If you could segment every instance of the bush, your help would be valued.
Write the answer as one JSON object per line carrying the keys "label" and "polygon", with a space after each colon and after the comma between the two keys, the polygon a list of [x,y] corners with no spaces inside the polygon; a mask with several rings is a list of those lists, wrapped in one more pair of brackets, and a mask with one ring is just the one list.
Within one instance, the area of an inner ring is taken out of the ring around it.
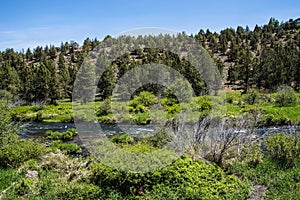
{"label": "bush", "polygon": [[10,186],[11,186],[11,184],[17,180],[21,179],[20,178],[20,173],[15,169],[10,168],[8,169],[0,169],[0,191],[4,191],[6,189]]}
{"label": "bush", "polygon": [[153,105],[157,103],[157,99],[155,95],[153,93],[146,91],[144,91],[139,94],[139,95],[134,97],[133,100],[130,101],[130,105],[134,107],[135,107],[140,104],[147,107]]}
{"label": "bush", "polygon": [[260,146],[258,145],[260,144],[254,144],[248,147],[247,146],[242,149],[241,156],[241,161],[246,164],[252,167],[254,167],[256,166],[263,161],[264,156]]}
{"label": "bush", "polygon": [[33,120],[36,122],[42,122],[43,120],[43,113],[40,111],[39,110],[36,114],[36,118]]}
{"label": "bush", "polygon": [[84,184],[82,183],[80,184],[77,183],[67,187],[67,189],[57,194],[57,198],[59,199],[70,200],[74,200],[74,199],[78,200],[97,199],[103,199],[103,196],[102,189],[97,186],[90,184]]}
{"label": "bush", "polygon": [[251,105],[253,105],[258,102],[259,98],[259,94],[256,90],[252,89],[251,90],[250,89],[246,95],[245,100],[245,102]]}
{"label": "bush", "polygon": [[150,115],[147,113],[136,113],[136,114],[132,116],[132,119],[135,124],[142,125],[149,124],[151,121]]}
{"label": "bush", "polygon": [[269,157],[274,160],[278,162],[278,164],[284,167],[292,167],[296,165],[299,160],[300,156],[300,134],[298,133],[291,135],[290,135],[283,133],[279,133],[270,136],[265,140],[263,144]]}
{"label": "bush", "polygon": [[192,110],[195,111],[203,112],[205,111],[209,111],[211,110],[213,105],[212,103],[212,99],[208,96],[201,96],[199,97],[193,98],[192,101]]}
{"label": "bush", "polygon": [[161,104],[167,112],[167,118],[171,118],[175,116],[175,114],[180,112],[180,106],[178,100],[174,98],[173,98],[166,97],[161,100]]}
{"label": "bush", "polygon": [[13,103],[13,95],[9,92],[5,90],[0,90],[0,103],[8,106],[12,103]]}
{"label": "bush", "polygon": [[277,94],[275,100],[276,98],[276,104],[281,107],[288,106],[292,106],[297,104],[297,97],[294,91],[291,87],[287,86],[281,86],[278,90]]}
{"label": "bush", "polygon": [[100,116],[97,120],[100,124],[112,124],[116,123],[116,122],[115,118],[113,114],[109,114],[109,115]]}
{"label": "bush", "polygon": [[97,116],[103,116],[108,115],[112,113],[111,103],[111,99],[109,98],[106,99],[101,103],[99,108],[96,111]]}
{"label": "bush", "polygon": [[263,116],[259,122],[260,126],[276,126],[289,125],[291,124],[291,120],[284,115],[280,113],[268,113],[264,115]]}
{"label": "bush", "polygon": [[139,94],[139,95],[134,97],[129,103],[130,112],[138,113],[141,112],[146,112],[148,109],[148,107],[153,105],[157,103],[157,99],[153,93],[146,91],[144,91]]}
{"label": "bush", "polygon": [[50,146],[53,149],[58,149],[62,151],[67,153],[68,154],[78,154],[82,152],[82,151],[81,147],[74,143],[62,143],[62,141],[58,140],[56,140],[52,142]]}
{"label": "bush", "polygon": [[133,144],[134,142],[134,138],[127,134],[126,134],[119,136],[115,136],[112,138],[112,142],[118,144]]}
{"label": "bush", "polygon": [[171,137],[167,134],[165,130],[161,130],[161,131],[152,136],[145,138],[142,139],[142,141],[146,141],[145,142],[150,144],[152,146],[159,148],[163,148],[167,143],[171,141]]}
{"label": "bush", "polygon": [[32,140],[20,140],[14,143],[5,145],[0,148],[0,161],[1,159],[0,166],[3,167],[13,167],[18,166],[27,160],[37,158],[42,155],[46,152],[46,146],[42,144],[40,144]]}
{"label": "bush", "polygon": [[146,194],[146,197],[150,199],[173,197],[173,199],[246,199],[250,194],[249,185],[240,181],[235,177],[226,175],[221,169],[215,165],[209,165],[200,160],[194,161],[187,157],[182,157],[170,165],[158,171],[143,173],[134,173],[113,169],[102,164],[97,164],[92,168],[91,181],[104,190],[115,190],[127,197],[138,196],[145,198],[142,195]]}
{"label": "bush", "polygon": [[18,128],[12,121],[11,118],[11,113],[7,106],[4,105],[0,103],[0,143],[0,147],[4,145],[13,143],[18,140],[18,134],[17,136]]}
{"label": "bush", "polygon": [[69,129],[65,132],[52,131],[50,130],[46,131],[46,135],[48,139],[55,140],[61,140],[66,141],[74,139],[74,137],[78,135],[78,133],[77,133],[75,128],[71,128]]}
{"label": "bush", "polygon": [[33,181],[32,179],[28,179],[22,178],[20,182],[16,185],[16,194],[20,196],[22,196],[28,194],[31,190],[33,186]]}

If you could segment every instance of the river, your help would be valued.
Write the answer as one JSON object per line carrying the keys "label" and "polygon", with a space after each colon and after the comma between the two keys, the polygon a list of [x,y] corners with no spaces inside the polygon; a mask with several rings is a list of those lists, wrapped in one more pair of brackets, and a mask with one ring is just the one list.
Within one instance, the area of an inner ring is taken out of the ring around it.
{"label": "river", "polygon": [[[31,122],[33,123],[27,123],[22,125],[21,128],[21,133],[19,134],[20,138],[28,139],[32,139],[41,138],[45,137],[45,132],[48,130],[63,132],[68,130],[70,128],[75,128],[75,124],[71,123],[35,123]],[[122,125],[118,126],[114,125],[106,125],[102,124],[101,127],[103,134],[108,137],[111,137],[115,135],[127,133],[131,135],[136,137],[137,136],[145,134],[150,134],[155,130],[154,126],[150,125]],[[79,138],[75,138],[76,141]]]}
{"label": "river", "polygon": [[[71,123],[29,123],[21,125],[21,132],[19,135],[21,138],[28,139],[42,138],[45,136],[45,132],[48,130],[63,132],[71,128],[75,128],[75,124]],[[101,127],[103,134],[109,137],[120,134],[127,133],[135,137],[137,137],[140,135],[153,133],[155,131],[155,127],[152,125],[123,125],[119,126],[115,125],[103,125],[102,123]],[[271,127],[259,128],[255,131],[260,135],[264,135],[265,133],[270,134],[280,132],[290,133],[292,130],[300,132],[300,126],[299,125],[295,126],[287,126]],[[78,136],[75,140],[79,140]]]}

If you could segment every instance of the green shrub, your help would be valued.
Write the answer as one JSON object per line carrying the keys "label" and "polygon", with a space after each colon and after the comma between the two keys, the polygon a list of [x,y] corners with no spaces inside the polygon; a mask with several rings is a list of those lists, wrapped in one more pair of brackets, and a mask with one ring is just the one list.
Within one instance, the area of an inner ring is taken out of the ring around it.
{"label": "green shrub", "polygon": [[12,102],[13,104],[13,95],[9,92],[5,90],[0,90],[0,104],[3,104],[9,106]]}
{"label": "green shrub", "polygon": [[147,107],[148,106],[149,106],[153,105],[157,103],[157,99],[155,95],[152,93],[147,91],[143,91],[142,93],[141,91],[139,95],[134,97],[130,102],[130,105],[134,107],[135,107],[140,104]]}
{"label": "green shrub", "polygon": [[97,120],[100,124],[114,124],[116,121],[113,114],[109,114],[109,115],[100,116]]}
{"label": "green shrub", "polygon": [[112,113],[111,103],[111,99],[109,98],[106,99],[102,102],[101,103],[99,107],[96,111],[97,116],[101,116],[108,115]]}
{"label": "green shrub", "polygon": [[149,124],[151,120],[150,115],[147,113],[137,113],[133,115],[132,118],[132,119],[135,124],[142,125]]}
{"label": "green shrub", "polygon": [[134,138],[127,134],[126,134],[119,136],[115,136],[112,138],[112,142],[118,144],[133,144],[134,142]]}
{"label": "green shrub", "polygon": [[300,199],[300,187],[299,183],[300,177],[300,167],[287,168],[283,168],[275,161],[267,157],[265,157],[262,162],[255,166],[244,165],[244,163],[237,162],[231,169],[230,173],[237,174],[240,178],[245,179],[251,180],[252,184],[264,185],[267,189],[265,195],[265,199],[278,199],[282,200],[289,199]]}
{"label": "green shrub", "polygon": [[166,98],[168,97],[161,99],[161,104],[167,112],[167,118],[171,118],[175,116],[175,114],[180,112],[180,105],[178,104],[178,100],[173,98]]}
{"label": "green shrub", "polygon": [[264,114],[260,120],[259,119],[260,126],[268,126],[285,125],[289,125],[291,124],[291,120],[287,117],[281,113],[275,112],[274,113],[270,113]]}
{"label": "green shrub", "polygon": [[7,169],[0,169],[0,191],[4,191],[6,189],[10,186],[11,186],[11,184],[20,178],[20,175],[16,169],[9,168]]}
{"label": "green shrub", "polygon": [[199,96],[201,97],[196,97],[192,99],[192,110],[195,111],[203,112],[204,111],[210,111],[212,108],[212,101],[209,96]]}
{"label": "green shrub", "polygon": [[23,178],[16,186],[16,187],[15,191],[17,195],[21,196],[25,195],[29,193],[33,187],[33,181],[34,180],[30,179]]}
{"label": "green shrub", "polygon": [[215,165],[209,165],[200,160],[194,161],[187,157],[182,157],[170,165],[158,171],[143,173],[134,173],[123,171],[119,171],[101,164],[97,164],[92,167],[91,181],[104,190],[115,190],[128,197],[132,197],[137,195],[143,198],[145,193],[147,198],[166,197],[169,195],[175,199],[246,199],[249,195],[250,191],[249,185],[240,181],[235,177],[226,175],[221,169]]}
{"label": "green shrub", "polygon": [[[157,99],[153,93],[146,91],[142,91],[138,96],[134,96],[134,97],[129,103],[129,112],[131,113],[135,113],[133,120],[135,123],[140,124],[145,124],[149,123],[150,119],[149,116],[147,116],[148,107],[153,105],[157,103],[158,102]],[[143,113],[147,114],[147,115],[143,115]]]}
{"label": "green shrub", "polygon": [[33,120],[36,122],[42,122],[43,120],[43,113],[40,111],[39,110],[36,114],[36,118]]}
{"label": "green shrub", "polygon": [[259,94],[256,90],[252,89],[248,91],[245,98],[245,102],[251,105],[253,105],[258,102],[259,98]]}
{"label": "green shrub", "polygon": [[297,104],[297,97],[293,89],[294,88],[292,88],[288,86],[282,86],[278,88],[277,94],[275,100],[276,98],[276,104],[281,107],[288,106],[292,106]]}
{"label": "green shrub", "polygon": [[11,113],[8,107],[0,103],[0,143],[0,147],[4,145],[13,143],[17,141],[18,140],[18,136],[17,134],[19,130],[17,125],[12,122],[11,117]]}
{"label": "green shrub", "polygon": [[160,148],[164,147],[167,143],[171,141],[171,137],[167,134],[165,130],[163,130],[159,132],[154,135],[147,138],[141,139],[144,141],[147,143],[148,143],[152,146],[159,148]]}
{"label": "green shrub", "polygon": [[30,159],[37,158],[42,155],[46,152],[46,146],[42,144],[40,144],[32,140],[20,140],[14,143],[5,145],[1,147],[0,148],[0,161],[1,159],[0,166],[3,167],[13,167],[18,166],[24,162]]}
{"label": "green shrub", "polygon": [[50,146],[53,149],[58,149],[62,151],[67,153],[68,154],[78,154],[82,152],[82,151],[81,147],[74,143],[63,143],[63,142],[59,140],[56,140],[52,142]]}
{"label": "green shrub", "polygon": [[241,156],[241,161],[246,164],[252,167],[254,167],[256,166],[263,161],[264,156],[260,146],[258,145],[260,144],[254,144],[248,147],[249,146],[247,146],[242,149]]}
{"label": "green shrub", "polygon": [[101,188],[100,188],[97,186],[90,184],[86,184],[80,183],[82,184],[75,184],[70,186],[65,190],[58,194],[57,193],[57,198],[59,199],[70,200],[74,200],[74,199],[78,200],[97,199],[103,199],[103,194]]}
{"label": "green shrub", "polygon": [[140,104],[136,104],[138,105],[135,105],[135,107],[131,106],[129,106],[129,112],[134,113],[144,113],[148,111],[148,108],[145,106]]}
{"label": "green shrub", "polygon": [[66,141],[74,139],[74,137],[78,135],[78,134],[75,128],[71,128],[69,129],[65,132],[52,131],[50,130],[46,131],[46,133],[45,133],[48,139],[55,140],[61,140]]}
{"label": "green shrub", "polygon": [[296,165],[299,160],[300,156],[300,134],[298,133],[291,135],[290,135],[283,133],[278,133],[268,137],[264,142],[263,144],[269,157],[274,160],[278,162],[281,166],[286,167],[291,167]]}

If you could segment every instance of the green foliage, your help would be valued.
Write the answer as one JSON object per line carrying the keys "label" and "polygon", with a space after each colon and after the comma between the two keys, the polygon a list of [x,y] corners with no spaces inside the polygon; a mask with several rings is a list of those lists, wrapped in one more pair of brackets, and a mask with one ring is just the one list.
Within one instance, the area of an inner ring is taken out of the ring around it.
{"label": "green foliage", "polygon": [[290,135],[283,133],[276,133],[278,134],[273,134],[263,139],[262,144],[263,144],[262,148],[256,144],[254,144],[243,150],[241,159],[235,162],[227,169],[229,173],[237,174],[240,178],[250,180],[255,185],[262,185],[267,189],[265,193],[265,199],[300,199],[300,184],[299,151],[299,145],[300,141],[299,133],[295,133]]}
{"label": "green foliage", "polygon": [[287,168],[281,168],[283,167],[277,164],[279,163],[268,158],[264,158],[263,161],[254,166],[252,165],[245,165],[240,163],[236,163],[233,167],[230,172],[236,174],[241,178],[251,180],[253,184],[257,184],[265,186],[267,190],[265,194],[265,199],[271,200],[276,199],[282,200],[289,199],[300,199],[300,176],[299,178],[300,172],[299,167]]}
{"label": "green foliage", "polygon": [[45,147],[46,146],[32,140],[20,140],[17,134],[18,128],[11,120],[11,115],[10,111],[7,107],[0,103],[0,110],[1,108],[0,117],[0,158],[1,162],[0,163],[0,167],[12,167],[19,166],[23,162],[30,159],[39,157],[41,155],[46,151]]}
{"label": "green foliage", "polygon": [[97,199],[103,199],[104,197],[104,195],[101,188],[95,185],[82,183],[73,184],[69,186],[66,186],[66,188],[64,190],[57,194],[57,198],[59,199],[70,200],[74,200],[74,199],[78,200]]}
{"label": "green foliage", "polygon": [[0,90],[0,104],[2,104],[8,106],[13,102],[13,95],[9,92],[5,90]]}
{"label": "green foliage", "polygon": [[297,97],[294,91],[291,87],[287,86],[282,86],[278,89],[276,97],[276,104],[281,107],[286,106],[292,106],[296,104],[297,104]]}
{"label": "green foliage", "polygon": [[274,134],[268,137],[263,143],[269,157],[274,160],[278,162],[278,164],[284,167],[292,167],[296,165],[299,165],[300,157],[300,134],[298,133],[290,135],[288,135],[284,133],[277,133],[279,134]]}
{"label": "green foliage", "polygon": [[[134,112],[144,112],[146,111],[145,107],[148,107],[153,105],[157,103],[157,99],[155,95],[153,93],[146,91],[142,91],[144,92],[140,92],[140,94],[132,99],[129,104],[133,109],[131,110]],[[136,110],[138,111],[135,111]]]}
{"label": "green foliage", "polygon": [[179,159],[169,166],[166,167],[159,171],[150,172],[145,174],[141,174],[126,172],[121,172],[101,164],[98,164],[93,167],[93,171],[91,178],[94,183],[105,190],[115,189],[125,196],[132,197],[136,195],[140,196],[146,193],[146,197],[150,199],[160,196],[166,198],[170,195],[176,198],[174,199],[214,199],[218,198],[223,199],[244,199],[249,196],[249,186],[232,176],[227,176],[218,166],[206,164],[202,161],[194,161],[188,157],[184,157]]}
{"label": "green foliage", "polygon": [[8,187],[12,185],[11,184],[20,178],[20,174],[18,173],[16,169],[8,168],[9,169],[4,169],[0,168],[0,190],[1,192],[8,188]]}
{"label": "green foliage", "polygon": [[260,148],[259,144],[252,144],[252,145],[244,147],[242,150],[240,158],[241,161],[247,165],[253,167],[257,166],[257,165],[263,161],[264,156],[262,151],[261,150],[261,146]]}
{"label": "green foliage", "polygon": [[256,90],[252,89],[248,91],[246,96],[245,98],[245,102],[246,102],[251,105],[253,105],[258,102],[259,98],[259,94]]}
{"label": "green foliage", "polygon": [[17,141],[18,137],[16,133],[18,132],[18,127],[12,122],[11,117],[11,111],[8,109],[9,108],[1,103],[0,104],[0,111],[1,109],[0,116],[0,147],[4,145],[13,143],[13,142]]}
{"label": "green foliage", "polygon": [[38,116],[38,121],[47,122],[45,123],[59,122],[63,123],[64,122],[73,122],[72,103],[70,102],[60,101],[58,105],[56,106],[52,105],[32,106],[20,106],[16,107],[11,110],[12,114],[12,118],[17,121],[35,121]]}
{"label": "green foliage", "polygon": [[175,98],[170,97],[166,97],[162,99],[160,103],[165,107],[172,106],[179,103],[179,101]]}
{"label": "green foliage", "polygon": [[101,116],[97,119],[100,124],[113,124],[115,123],[115,119],[113,114],[108,114],[110,115]]}
{"label": "green foliage", "polygon": [[263,126],[269,126],[286,125],[290,125],[291,123],[290,119],[284,115],[280,113],[274,112],[276,113],[270,113],[266,114],[261,118],[260,122],[262,125]]}
{"label": "green foliage", "polygon": [[63,143],[63,142],[59,140],[56,140],[51,142],[50,148],[54,149],[58,149],[62,151],[67,153],[68,154],[78,154],[82,152],[82,151],[81,147],[74,143]]}
{"label": "green foliage", "polygon": [[212,100],[207,96],[202,96],[204,97],[199,97],[198,102],[198,108],[200,112],[207,110],[208,111],[212,109]]}
{"label": "green foliage", "polygon": [[[227,28],[217,33],[201,30],[194,37],[190,37],[185,34],[180,34],[175,38],[181,42],[183,38],[194,39],[211,53],[221,74],[225,66],[229,65],[228,78],[234,89],[247,89],[253,87],[260,89],[274,90],[281,84],[292,85],[298,91],[300,87],[300,79],[298,67],[299,59],[299,51],[297,37],[299,30],[295,20],[291,20],[278,25],[278,20],[271,19],[269,23],[261,26],[257,26],[252,30],[247,27]],[[1,63],[0,76],[0,88],[4,89],[28,102],[53,103],[58,99],[71,97],[76,74],[84,59],[100,42],[96,39],[92,40],[87,38],[81,47],[75,42],[66,42],[57,47],[51,45],[44,47],[38,46],[31,52],[30,48],[25,52],[17,52],[10,48],[0,52]],[[108,38],[103,40],[114,52],[120,48],[119,44],[132,42],[138,49],[123,56],[103,73],[98,85],[99,93],[106,98],[110,96],[118,78],[122,77],[127,71],[140,64],[159,63],[171,66],[187,79],[198,97],[207,92],[207,88],[201,78],[200,73],[185,60],[169,52],[164,52],[157,49],[140,49],[139,44],[149,42],[155,46],[170,45],[171,37],[167,36],[141,36],[137,38],[131,37]],[[190,90],[186,90],[183,82],[178,79],[170,87],[178,91],[183,97],[190,96]],[[188,46],[178,46],[184,53],[190,50]],[[149,86],[148,91],[158,91],[157,87]],[[90,81],[89,76],[85,76],[86,81]],[[207,64],[206,59],[202,62]]]}
{"label": "green foliage", "polygon": [[145,142],[150,144],[152,146],[159,148],[163,148],[167,143],[168,142],[172,141],[171,140],[170,136],[167,134],[165,130],[161,130],[161,131],[150,137],[144,139],[141,141],[145,141]]}
{"label": "green foliage", "polygon": [[113,143],[120,144],[133,144],[134,142],[134,138],[127,134],[126,134],[119,136],[115,136],[111,139]]}
{"label": "green foliage", "polygon": [[46,152],[46,148],[44,144],[40,144],[32,140],[19,140],[15,142],[0,147],[0,158],[1,162],[0,163],[0,167],[13,167],[18,166],[24,162],[30,159],[37,158],[42,155]]}
{"label": "green foliage", "polygon": [[67,141],[74,139],[74,137],[78,135],[78,133],[75,128],[71,128],[66,131],[64,132],[53,131],[49,130],[45,133],[48,139],[54,140],[58,140]]}
{"label": "green foliage", "polygon": [[133,122],[139,125],[142,125],[149,124],[151,120],[150,117],[151,116],[147,113],[137,113],[133,115],[132,118]]}
{"label": "green foliage", "polygon": [[112,113],[111,106],[111,102],[110,98],[108,98],[104,100],[100,105],[96,112],[97,116],[99,116],[108,115]]}
{"label": "green foliage", "polygon": [[23,196],[29,193],[31,190],[33,186],[33,180],[31,179],[22,178],[16,186],[15,191],[18,196]]}

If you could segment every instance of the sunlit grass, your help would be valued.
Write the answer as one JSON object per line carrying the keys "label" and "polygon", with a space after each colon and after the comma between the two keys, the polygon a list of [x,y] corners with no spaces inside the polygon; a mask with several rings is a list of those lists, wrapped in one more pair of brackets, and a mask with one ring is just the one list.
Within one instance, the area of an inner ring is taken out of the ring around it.
{"label": "sunlit grass", "polygon": [[[212,96],[194,97],[190,103],[180,103],[179,108],[171,107],[169,111],[162,107],[151,107],[145,112],[137,113],[133,112],[129,112],[128,102],[122,102],[115,100],[112,101],[111,106],[111,112],[114,114],[98,115],[97,110],[105,103],[98,98],[97,101],[84,104],[77,103],[74,108],[70,99],[66,99],[58,101],[58,105],[20,106],[12,109],[14,119],[18,121],[35,121],[51,123],[60,122],[73,122],[74,110],[77,117],[80,118],[91,121],[97,121],[101,123],[130,122],[138,124],[146,124],[151,121],[152,123],[161,122],[176,115],[180,111],[187,111],[189,115],[189,121],[195,121],[205,113],[211,114],[216,117],[224,117],[233,116],[237,117],[252,110],[258,110],[262,115],[273,116],[274,121],[285,119],[293,124],[300,124],[300,104],[289,107],[278,107],[274,101],[277,93],[267,94],[259,94],[259,102],[253,105],[248,105],[245,101],[246,95],[243,95],[239,92],[228,92],[226,93],[221,93],[217,96]],[[212,106],[210,109],[199,112],[199,106],[204,103],[208,103]],[[296,93],[299,99],[300,93]],[[175,113],[167,113],[170,111]]]}

